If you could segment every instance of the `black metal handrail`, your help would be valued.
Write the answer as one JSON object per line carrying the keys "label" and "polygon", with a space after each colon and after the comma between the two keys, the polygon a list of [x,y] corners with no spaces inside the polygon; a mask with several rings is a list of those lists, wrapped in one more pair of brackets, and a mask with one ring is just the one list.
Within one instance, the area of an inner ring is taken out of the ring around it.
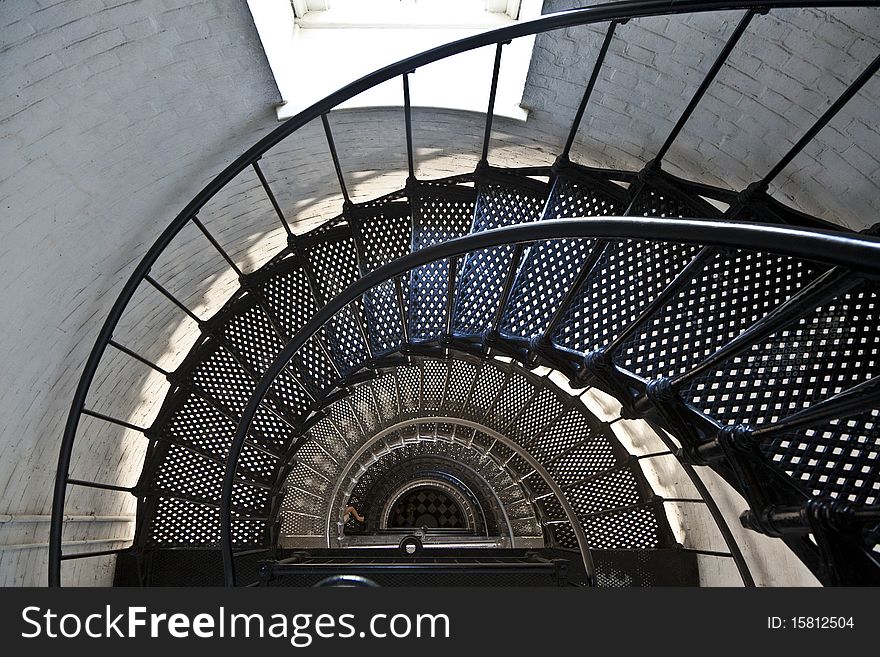
{"label": "black metal handrail", "polygon": [[764,224],[740,224],[724,221],[618,217],[603,217],[572,220],[553,220],[507,227],[471,234],[413,252],[377,269],[354,282],[344,291],[326,303],[290,340],[261,378],[241,416],[229,450],[220,503],[221,544],[227,586],[235,584],[231,523],[232,495],[238,461],[255,413],[275,380],[306,342],[337,314],[374,287],[428,263],[508,244],[528,244],[551,239],[593,238],[599,240],[655,240],[759,251],[770,250],[778,254],[845,267],[862,276],[880,277],[880,239]]}
{"label": "black metal handrail", "polygon": [[[326,115],[342,103],[367,90],[398,76],[403,78],[406,113],[408,162],[411,174],[413,170],[411,126],[407,75],[421,66],[488,45],[497,46],[493,86],[497,80],[497,70],[501,45],[513,39],[575,26],[608,22],[612,25],[635,18],[715,11],[747,10],[751,14],[776,9],[880,6],[880,2],[869,0],[796,0],[790,1],[728,0],[684,0],[674,3],[664,0],[631,0],[560,12],[469,37],[441,46],[385,67],[354,82],[310,106],[268,134],[237,158],[204,187],[183,209],[159,236],[133,271],[110,310],[87,360],[73,398],[61,442],[50,523],[49,582],[51,586],[60,586],[61,576],[63,518],[69,469],[78,426],[92,382],[107,346],[113,344],[113,333],[125,310],[141,283],[148,282],[201,324],[200,320],[181,304],[150,276],[150,270],[178,233],[192,220],[238,275],[243,274],[198,219],[198,212],[222,189],[249,166],[254,169],[287,234],[293,236],[290,228],[259,166],[259,160],[271,148],[313,120],[321,118],[327,128]],[[875,72],[880,63],[880,57],[860,78],[862,83]],[[333,157],[346,199],[347,195],[338,161]],[[819,121],[807,135],[811,137],[826,121]],[[487,142],[491,131],[491,112],[487,119]],[[328,138],[332,150],[332,137],[328,130]],[[483,149],[484,161],[487,152],[485,143]],[[855,93],[854,84],[847,92]],[[614,33],[612,28],[606,43]]]}

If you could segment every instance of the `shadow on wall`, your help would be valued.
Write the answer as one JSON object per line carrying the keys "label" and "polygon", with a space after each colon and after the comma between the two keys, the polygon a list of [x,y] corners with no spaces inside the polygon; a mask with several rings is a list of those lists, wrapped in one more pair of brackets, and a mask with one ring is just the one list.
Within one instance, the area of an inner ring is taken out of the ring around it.
{"label": "shadow on wall", "polygon": [[[343,200],[320,120],[314,121],[268,152],[259,164],[294,233],[301,234],[340,214]],[[402,109],[343,110],[330,117],[349,192],[355,202],[378,197],[404,187],[407,171]],[[243,273],[254,272],[287,246],[286,233],[253,169],[249,167],[212,198],[198,214],[201,221]],[[240,287],[237,275],[194,224],[190,222],[174,239],[149,274],[199,317],[205,320],[215,314]],[[147,283],[141,283],[114,332],[114,340],[167,371],[176,370],[200,335],[198,325]],[[170,387],[163,375],[109,346],[97,371],[85,407],[140,427],[150,427]],[[481,146],[484,118],[472,113],[413,109],[418,176],[428,179],[474,171]],[[69,474],[73,478],[127,486],[135,485],[142,469],[147,442],[141,433],[86,416],[80,422]],[[537,133],[524,123],[498,120],[489,161],[500,166],[532,166],[552,164],[557,136]],[[129,494],[69,486],[66,515],[133,516],[137,500]],[[64,552],[89,551],[129,544],[135,526],[130,520],[116,523],[66,524],[64,541],[102,541],[68,548]],[[65,582],[91,585],[112,583],[113,556],[65,562],[63,570]],[[45,578],[45,565],[29,564]],[[44,562],[44,550],[33,556]],[[83,338],[91,345],[94,335]]]}

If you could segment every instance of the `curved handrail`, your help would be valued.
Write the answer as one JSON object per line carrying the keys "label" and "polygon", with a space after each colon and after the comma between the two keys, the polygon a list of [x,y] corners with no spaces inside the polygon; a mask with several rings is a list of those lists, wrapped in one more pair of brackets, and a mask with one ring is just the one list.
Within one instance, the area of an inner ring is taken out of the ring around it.
{"label": "curved handrail", "polygon": [[762,11],[789,8],[818,8],[880,6],[876,0],[682,0],[675,2],[668,0],[626,0],[560,12],[465,38],[410,57],[360,78],[307,108],[266,135],[231,163],[204,187],[181,211],[159,236],[133,271],[107,315],[86,362],[72,401],[60,447],[51,514],[48,567],[49,586],[60,586],[61,575],[63,515],[69,470],[77,429],[86,398],[99,364],[125,309],[139,286],[149,274],[152,267],[174,238],[207,202],[247,167],[255,164],[271,148],[308,123],[327,113],[345,101],[379,84],[408,73],[421,66],[488,45],[501,44],[516,38],[534,35],[568,27],[660,15],[742,10]]}
{"label": "curved handrail", "polygon": [[558,219],[494,229],[461,237],[413,252],[387,264],[360,278],[315,313],[278,354],[255,388],[237,426],[228,455],[220,503],[221,544],[227,585],[234,585],[234,567],[231,534],[231,498],[237,465],[252,419],[274,381],[303,345],[337,313],[375,286],[425,264],[489,248],[516,243],[527,244],[550,239],[573,239],[577,238],[657,240],[751,250],[768,250],[767,245],[772,244],[774,253],[845,267],[865,276],[880,276],[880,239],[858,237],[821,230],[810,230],[764,224],[742,224],[704,219],[673,219],[614,217],[576,219]]}

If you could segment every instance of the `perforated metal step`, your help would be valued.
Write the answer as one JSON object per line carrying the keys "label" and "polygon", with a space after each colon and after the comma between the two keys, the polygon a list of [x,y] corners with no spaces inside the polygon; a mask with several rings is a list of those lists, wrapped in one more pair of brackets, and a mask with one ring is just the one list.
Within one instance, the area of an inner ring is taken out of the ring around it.
{"label": "perforated metal step", "polygon": [[[418,186],[412,199],[413,225],[413,251],[468,234],[471,228],[477,196],[475,188],[456,186]],[[448,262],[441,261],[415,268],[409,275],[409,334],[412,341],[423,341],[437,339],[445,331],[445,311],[448,292]]]}
{"label": "perforated metal step", "polygon": [[[880,285],[873,281],[867,281],[798,319],[791,325],[754,344],[747,352],[724,361],[717,367],[694,379],[682,394],[696,407],[722,422],[759,425],[777,420],[875,376],[880,368]],[[804,266],[802,279],[808,279],[814,269]],[[848,447],[841,442],[840,449]]]}
{"label": "perforated metal step", "polygon": [[[322,306],[357,280],[360,274],[357,245],[351,227],[347,224],[340,224],[331,229],[299,240],[298,249],[303,255],[314,298]],[[362,301],[358,300],[332,318],[324,328],[328,349],[335,371],[344,376],[350,373],[369,357],[369,349],[366,342],[365,312]]]}
{"label": "perforated metal step", "polygon": [[[329,499],[361,445],[394,423],[427,418],[397,430],[364,453],[372,467],[430,456],[466,464],[493,490],[517,533],[539,537],[542,527],[560,546],[578,548],[577,530],[585,531],[589,545],[604,549],[659,549],[675,545],[665,512],[632,459],[601,425],[563,396],[517,367],[462,354],[450,359],[421,356],[402,363],[398,351],[407,340],[430,351],[445,332],[450,286],[448,261],[414,268],[403,280],[383,283],[340,313],[311,338],[273,384],[255,418],[237,469],[233,500],[236,545],[264,545],[272,539],[280,481],[287,487],[279,517],[282,535],[325,540],[328,511],[350,499]],[[145,500],[140,539],[143,545],[214,545],[217,539],[220,487],[231,437],[256,383],[289,340],[320,307],[365,274],[415,250],[473,232],[539,220],[629,213],[660,217],[709,213],[702,198],[691,202],[649,178],[624,184],[579,169],[556,170],[549,193],[541,181],[492,173],[471,187],[467,180],[410,186],[407,194],[355,206],[348,215],[292,241],[292,246],[254,275],[217,315],[204,324],[204,334],[173,377],[174,386],[150,432],[153,442],[139,486]],[[470,253],[458,263],[451,328],[455,337],[480,337],[492,324],[509,270],[515,274],[499,328],[503,336],[522,342],[551,331],[552,345],[580,355],[605,348],[626,329],[612,360],[622,370],[646,380],[684,375],[817,279],[828,268],[784,256],[645,240],[556,239],[531,244],[514,270],[510,269],[513,246]],[[877,283],[855,281],[852,287],[692,379],[681,390],[681,398],[718,424],[766,425],[870,379],[880,368]],[[809,497],[845,500],[860,507],[876,504],[880,486],[876,455],[878,408],[776,435],[759,446],[762,454]],[[399,360],[367,382],[352,385],[318,417],[312,413],[347,375],[389,358]],[[578,519],[575,527],[548,485],[524,453],[544,467]],[[358,504],[367,504],[364,491],[374,474],[347,495]],[[484,431],[431,417],[459,418],[486,427]],[[498,431],[525,452],[498,441]],[[877,539],[867,536],[865,545],[876,550]]]}
{"label": "perforated metal step", "polygon": [[615,359],[619,365],[645,378],[679,375],[716,351],[812,280],[826,268],[792,258],[744,251],[717,251],[687,285],[622,346]]}
{"label": "perforated metal step", "polygon": [[[480,335],[489,328],[500,303],[505,280],[509,267],[517,265],[511,261],[515,247],[503,246],[484,250],[467,255],[460,264],[453,318],[453,332],[460,334]],[[496,175],[480,182],[471,233],[512,225],[532,222],[540,218],[546,202],[547,192],[546,186],[532,179]]]}
{"label": "perforated metal step", "polygon": [[[410,203],[405,200],[383,203],[367,204],[352,211],[352,222],[360,256],[360,274],[365,274],[409,253],[413,246],[413,221]],[[408,293],[402,293],[399,299],[393,281],[379,284],[363,296],[366,328],[372,354],[380,355],[398,349],[405,339],[403,322],[408,312]]]}
{"label": "perforated metal step", "polygon": [[[518,337],[536,337],[543,334],[553,314],[574,282],[582,265],[593,245],[593,240],[552,240],[538,242],[529,248],[518,271],[500,326],[501,334]],[[555,178],[541,217],[545,219],[617,215],[622,214],[626,206],[625,192],[622,188],[616,195],[604,185],[582,178],[576,180],[562,173]]]}

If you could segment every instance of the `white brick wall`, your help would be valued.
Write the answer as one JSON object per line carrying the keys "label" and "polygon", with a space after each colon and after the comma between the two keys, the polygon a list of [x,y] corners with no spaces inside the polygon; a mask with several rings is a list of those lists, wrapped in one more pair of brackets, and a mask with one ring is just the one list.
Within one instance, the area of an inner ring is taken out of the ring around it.
{"label": "white brick wall", "polygon": [[[53,3],[18,0],[2,5],[0,39],[3,60],[0,102],[0,207],[4,237],[0,246],[5,291],[0,350],[0,407],[4,421],[0,451],[0,514],[48,514],[60,433],[81,367],[104,317],[131,268],[188,197],[271,124],[276,93],[247,13],[234,0],[138,2],[80,0]],[[142,439],[113,433],[88,421],[85,430],[97,429],[91,451],[78,452],[71,472],[98,473],[129,481],[136,475]],[[0,550],[0,584],[45,583],[44,550]],[[71,509],[109,514],[131,511],[131,505],[118,494],[73,495]],[[155,384],[155,377],[142,386],[110,378],[101,387],[116,389],[115,408],[135,410]],[[82,573],[83,582],[108,581],[106,565],[89,562]],[[46,524],[36,524],[29,542],[46,541]],[[2,542],[20,542],[8,536],[20,530],[6,522]]]}
{"label": "white brick wall", "polygon": [[[4,4],[0,22],[0,86],[0,210],[3,216],[0,267],[5,285],[0,336],[0,413],[4,419],[0,449],[0,515],[48,514],[60,436],[71,398],[93,340],[126,278],[162,229],[210,178],[272,127],[277,92],[244,3],[233,0],[69,0],[65,2],[20,0]],[[740,188],[769,166],[785,144],[797,138],[796,124],[835,94],[875,52],[876,14],[849,12],[843,22],[811,12],[799,18],[759,19],[763,28],[724,74],[669,156],[669,171]],[[660,143],[737,17],[704,16],[680,20],[652,19],[624,26],[592,103],[577,148],[577,157],[592,163],[638,168]],[[877,209],[876,104],[880,85],[874,82],[832,126],[852,145],[836,151],[831,130],[784,174],[781,194],[796,194],[800,207],[852,224]],[[496,120],[491,161],[498,165],[552,164],[580,97],[601,33],[587,28],[558,36],[554,46],[539,38],[526,96],[535,113],[527,124]],[[357,201],[399,188],[406,173],[401,110],[376,110],[337,113],[330,117],[349,187]],[[285,211],[300,231],[339,212],[341,200],[319,123],[273,149],[260,163]],[[206,206],[201,217],[246,272],[258,267],[284,244],[284,234],[253,173],[248,170]],[[153,269],[153,275],[203,317],[216,311],[238,283],[194,226],[187,226]],[[478,158],[483,122],[478,115],[415,110],[414,131],[420,176],[442,176],[472,168]],[[139,289],[115,337],[170,370],[180,362],[196,335],[194,326],[160,296]],[[148,425],[168,385],[148,369],[111,350],[105,357],[88,402],[94,409]],[[138,436],[86,418],[70,473],[132,485],[139,471],[144,441]],[[45,550],[0,550],[0,584],[45,583]],[[127,495],[72,490],[67,513],[127,514],[134,510]],[[0,544],[45,542],[47,526],[0,523]],[[92,560],[69,570],[72,582],[107,583],[112,572],[108,560]],[[806,31],[842,45],[833,57],[810,51],[807,61],[795,60]],[[67,538],[126,536],[129,525],[80,523]],[[778,67],[751,55],[773,39],[780,40]],[[766,72],[773,77],[773,93],[753,81]],[[757,138],[723,136],[740,130],[756,130]]]}
{"label": "white brick wall", "polygon": [[[755,18],[663,162],[672,174],[739,190],[763,176],[839,94],[880,52],[880,9],[780,10]],[[654,156],[740,18],[741,10],[669,18],[659,17],[634,20],[618,28],[580,130],[572,159],[592,165],[639,168]],[[880,205],[880,132],[880,79],[874,78],[778,178],[769,190],[776,198],[801,210],[859,230],[876,222]],[[544,130],[566,132],[590,74],[606,25],[568,29],[562,37],[552,34],[539,36],[524,101]],[[547,0],[545,12],[597,3]]]}

